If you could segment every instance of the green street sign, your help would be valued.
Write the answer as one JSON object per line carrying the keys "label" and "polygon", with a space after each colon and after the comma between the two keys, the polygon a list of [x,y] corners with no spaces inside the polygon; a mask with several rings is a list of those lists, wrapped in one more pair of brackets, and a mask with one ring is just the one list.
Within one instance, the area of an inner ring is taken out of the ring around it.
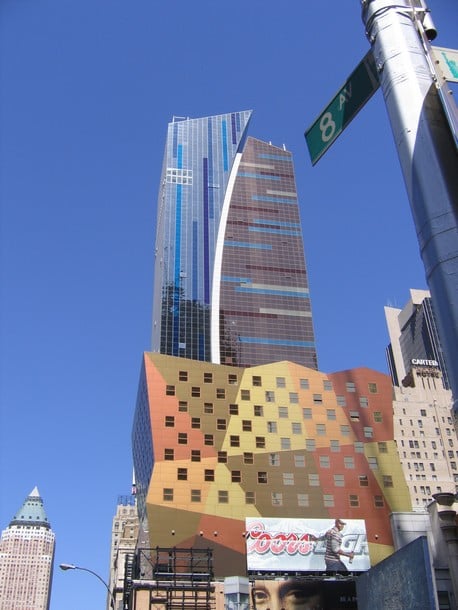
{"label": "green street sign", "polygon": [[371,49],[348,78],[343,86],[320,115],[304,134],[313,165],[317,162],[326,151],[379,87],[379,81],[373,55]]}

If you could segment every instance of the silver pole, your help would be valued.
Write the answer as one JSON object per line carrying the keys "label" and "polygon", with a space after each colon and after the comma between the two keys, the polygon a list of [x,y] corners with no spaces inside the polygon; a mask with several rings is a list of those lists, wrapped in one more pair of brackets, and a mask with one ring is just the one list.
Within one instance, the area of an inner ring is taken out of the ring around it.
{"label": "silver pole", "polygon": [[455,412],[458,413],[458,152],[437,91],[435,72],[428,39],[436,36],[429,12],[421,0],[361,0],[363,19],[379,73],[380,82],[407,190],[428,285],[431,292],[454,401]]}

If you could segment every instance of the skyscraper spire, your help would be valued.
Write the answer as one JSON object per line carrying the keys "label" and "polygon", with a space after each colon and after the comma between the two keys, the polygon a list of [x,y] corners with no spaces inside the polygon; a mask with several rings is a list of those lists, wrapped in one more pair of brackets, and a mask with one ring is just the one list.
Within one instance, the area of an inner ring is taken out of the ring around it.
{"label": "skyscraper spire", "polygon": [[21,610],[25,608],[32,610],[45,610],[49,608],[53,559],[54,561],[55,536],[50,526],[38,488],[34,487],[7,527],[2,533],[0,541],[0,572],[3,576],[0,580],[0,610]]}

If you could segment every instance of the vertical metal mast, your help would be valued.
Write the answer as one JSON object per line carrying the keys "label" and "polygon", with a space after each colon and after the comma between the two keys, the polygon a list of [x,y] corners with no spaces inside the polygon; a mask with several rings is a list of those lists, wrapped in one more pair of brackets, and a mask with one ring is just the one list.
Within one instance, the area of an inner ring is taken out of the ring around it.
{"label": "vertical metal mast", "polygon": [[455,413],[458,411],[458,152],[437,92],[437,81],[430,53],[429,40],[434,38],[436,33],[428,11],[421,0],[361,0],[363,21],[366,27],[366,33],[371,44],[409,198],[427,281],[433,301],[454,399]]}

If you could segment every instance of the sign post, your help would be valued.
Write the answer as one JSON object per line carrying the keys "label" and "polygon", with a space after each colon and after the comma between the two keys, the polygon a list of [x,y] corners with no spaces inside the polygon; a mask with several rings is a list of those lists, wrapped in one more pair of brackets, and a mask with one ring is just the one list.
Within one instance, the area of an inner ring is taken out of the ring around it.
{"label": "sign post", "polygon": [[317,162],[359,111],[372,96],[379,87],[379,83],[374,59],[371,49],[347,79],[345,83],[320,115],[304,134],[313,165]]}

